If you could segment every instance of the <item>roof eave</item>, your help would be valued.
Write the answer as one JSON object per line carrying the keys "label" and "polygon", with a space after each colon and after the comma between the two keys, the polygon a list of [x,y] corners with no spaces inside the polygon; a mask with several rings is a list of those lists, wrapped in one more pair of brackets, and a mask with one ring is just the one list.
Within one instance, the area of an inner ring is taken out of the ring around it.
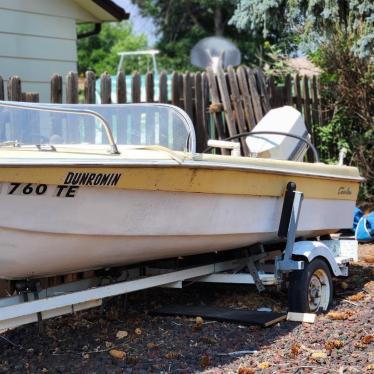
{"label": "roof eave", "polygon": [[126,12],[123,8],[114,3],[113,1],[109,0],[92,0],[92,1],[114,17],[117,21],[120,21],[129,19],[130,14]]}

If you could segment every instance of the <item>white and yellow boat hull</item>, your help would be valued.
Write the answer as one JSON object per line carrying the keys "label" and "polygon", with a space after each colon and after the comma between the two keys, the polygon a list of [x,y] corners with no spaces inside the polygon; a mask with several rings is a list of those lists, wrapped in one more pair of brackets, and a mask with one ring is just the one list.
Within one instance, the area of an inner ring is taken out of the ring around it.
{"label": "white and yellow boat hull", "polygon": [[360,179],[356,168],[306,164],[293,162],[249,159],[207,155],[198,159],[184,158],[179,161],[167,154],[140,150],[124,152],[121,156],[98,156],[96,161],[88,163],[83,155],[78,157],[72,153],[52,153],[47,157],[41,152],[24,152],[16,161],[5,151],[0,163],[0,278],[15,279],[46,276],[142,262],[157,259],[226,250],[256,243],[276,240],[285,189],[288,182],[293,181],[305,195],[297,235],[309,237],[333,232],[342,228],[350,227]]}

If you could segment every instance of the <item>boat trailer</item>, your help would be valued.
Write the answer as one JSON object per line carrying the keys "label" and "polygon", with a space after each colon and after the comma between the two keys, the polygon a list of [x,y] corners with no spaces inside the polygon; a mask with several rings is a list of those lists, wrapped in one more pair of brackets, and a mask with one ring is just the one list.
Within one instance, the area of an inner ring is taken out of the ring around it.
{"label": "boat trailer", "polygon": [[332,277],[348,276],[348,263],[357,259],[358,244],[355,240],[296,240],[297,227],[303,199],[303,193],[296,190],[296,184],[289,182],[284,199],[278,234],[281,239],[286,242],[284,251],[267,252],[261,243],[249,248],[238,249],[232,259],[197,264],[183,268],[168,268],[159,266],[160,262],[122,269],[116,269],[116,277],[100,276],[100,272],[94,277],[42,289],[36,285],[34,289],[29,288],[14,296],[0,298],[0,330],[14,327],[99,306],[104,298],[120,295],[155,287],[181,288],[185,285],[194,282],[243,284],[254,284],[260,293],[269,285],[281,287],[288,281],[289,309],[296,312],[315,312],[328,310],[332,297]]}

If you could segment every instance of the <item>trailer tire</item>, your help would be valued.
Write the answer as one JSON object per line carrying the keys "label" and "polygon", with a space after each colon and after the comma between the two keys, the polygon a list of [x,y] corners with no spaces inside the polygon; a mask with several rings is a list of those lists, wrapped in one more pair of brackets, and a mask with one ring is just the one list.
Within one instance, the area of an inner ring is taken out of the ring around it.
{"label": "trailer tire", "polygon": [[333,288],[331,272],[329,267],[325,261],[319,257],[310,262],[305,262],[304,270],[292,271],[289,278],[288,303],[289,311],[303,313],[311,313],[326,312],[331,306],[333,294]]}

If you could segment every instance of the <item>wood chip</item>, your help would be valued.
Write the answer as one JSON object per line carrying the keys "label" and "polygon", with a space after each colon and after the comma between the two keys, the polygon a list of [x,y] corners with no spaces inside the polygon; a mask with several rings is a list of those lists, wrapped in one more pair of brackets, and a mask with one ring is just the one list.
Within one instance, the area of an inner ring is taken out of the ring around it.
{"label": "wood chip", "polygon": [[147,342],[147,348],[150,349],[158,349],[159,347],[157,344],[153,342],[149,342],[148,344]]}
{"label": "wood chip", "polygon": [[199,317],[196,317],[195,321],[194,330],[201,330],[203,326],[204,322],[203,318],[198,316]]}
{"label": "wood chip", "polygon": [[329,319],[336,320],[347,320],[347,319],[355,314],[353,311],[349,310],[345,310],[343,311],[332,311],[327,314],[327,316]]}
{"label": "wood chip", "polygon": [[356,302],[365,299],[365,293],[363,292],[359,292],[359,293],[352,295],[346,298],[350,301]]}
{"label": "wood chip", "polygon": [[291,347],[291,356],[295,358],[296,357],[298,356],[301,350],[301,345],[298,343],[294,343]]}
{"label": "wood chip", "polygon": [[311,359],[314,360],[326,359],[327,358],[327,354],[325,352],[321,351],[315,351],[317,352],[313,352],[310,356]]}
{"label": "wood chip", "polygon": [[196,317],[195,321],[196,325],[202,325],[204,322],[203,318],[198,316],[199,317]]}
{"label": "wood chip", "polygon": [[336,339],[332,340],[329,340],[325,342],[325,348],[328,350],[338,349],[342,348],[344,344],[343,341]]}
{"label": "wood chip", "polygon": [[165,356],[166,359],[170,360],[179,358],[181,355],[181,353],[179,352],[169,351],[171,352],[166,353]]}
{"label": "wood chip", "polygon": [[206,355],[203,355],[200,360],[200,365],[202,368],[206,368],[207,367],[211,364],[211,360],[210,356]]}
{"label": "wood chip", "polygon": [[115,349],[113,349],[109,351],[110,356],[114,357],[112,358],[120,359],[124,359],[126,357],[126,353],[123,351]]}
{"label": "wood chip", "polygon": [[258,364],[258,368],[263,370],[268,368],[270,367],[270,363],[266,361],[264,362],[262,362]]}
{"label": "wood chip", "polygon": [[256,370],[252,368],[244,367],[242,367],[238,369],[238,374],[255,374]]}
{"label": "wood chip", "polygon": [[119,330],[116,334],[116,338],[118,339],[122,339],[128,336],[128,332],[127,331]]}
{"label": "wood chip", "polygon": [[367,345],[374,342],[374,335],[367,335],[365,336],[364,336],[360,339],[361,343]]}

